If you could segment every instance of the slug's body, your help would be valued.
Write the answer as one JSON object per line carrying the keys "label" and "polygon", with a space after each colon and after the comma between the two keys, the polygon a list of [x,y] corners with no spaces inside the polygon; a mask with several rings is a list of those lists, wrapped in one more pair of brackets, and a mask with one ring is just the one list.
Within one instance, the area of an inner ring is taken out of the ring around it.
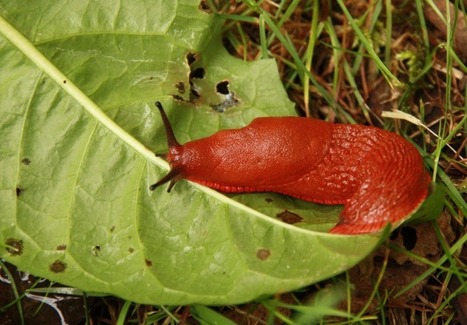
{"label": "slug's body", "polygon": [[369,233],[381,230],[389,223],[398,224],[415,211],[428,195],[430,180],[418,151],[408,142],[400,136],[377,128],[357,125],[332,124],[323,121],[297,117],[272,117],[258,118],[241,129],[220,131],[209,137],[189,142],[183,145],[178,144],[160,103],[156,103],[160,110],[165,124],[169,141],[169,151],[167,158],[172,168],[169,174],[150,188],[152,189],[170,180],[187,179],[224,192],[276,192],[308,201],[325,204],[344,204],[340,222],[330,232],[345,234]]}

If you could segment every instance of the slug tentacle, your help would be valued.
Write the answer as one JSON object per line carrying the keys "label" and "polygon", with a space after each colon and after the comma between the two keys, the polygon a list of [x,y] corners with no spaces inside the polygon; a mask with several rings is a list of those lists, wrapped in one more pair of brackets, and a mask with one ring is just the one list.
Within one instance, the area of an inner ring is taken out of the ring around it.
{"label": "slug tentacle", "polygon": [[239,129],[219,131],[211,136],[180,145],[175,138],[168,119],[160,103],[156,102],[162,117],[170,149],[166,157],[172,168],[168,174],[149,188],[153,190],[158,186],[170,181],[169,191],[178,179],[187,179],[226,192],[276,192],[308,201],[325,204],[344,204],[339,223],[330,232],[346,235],[381,231],[387,224],[397,226],[415,212],[428,195],[431,180],[423,165],[423,161],[416,148],[403,138],[393,133],[376,128],[356,125],[333,124],[314,119],[294,117],[275,117],[257,118],[248,125]]}
{"label": "slug tentacle", "polygon": [[168,174],[167,174],[161,179],[157,182],[153,184],[149,187],[151,191],[155,190],[158,186],[162,185],[168,182],[170,182],[167,192],[170,192],[173,187],[178,180],[182,179],[181,174],[181,169],[174,168],[170,170]]}
{"label": "slug tentacle", "polygon": [[158,101],[156,101],[155,104],[157,108],[158,108],[161,115],[164,126],[164,127],[166,134],[169,148],[171,148],[175,146],[179,146],[181,145],[177,141],[170,123],[161,103]]}
{"label": "slug tentacle", "polygon": [[[182,151],[182,147],[177,140],[174,134],[172,127],[168,118],[163,108],[162,104],[158,101],[156,101],[155,104],[159,111],[161,115],[167,139],[169,150],[169,154],[156,154],[157,157],[161,157],[167,159],[172,162],[177,162],[179,158]],[[169,193],[177,181],[183,178],[182,173],[183,170],[182,165],[171,164],[171,168],[170,172],[157,182],[151,185],[150,188],[151,191],[155,190],[157,187],[170,181],[170,184],[167,191]]]}

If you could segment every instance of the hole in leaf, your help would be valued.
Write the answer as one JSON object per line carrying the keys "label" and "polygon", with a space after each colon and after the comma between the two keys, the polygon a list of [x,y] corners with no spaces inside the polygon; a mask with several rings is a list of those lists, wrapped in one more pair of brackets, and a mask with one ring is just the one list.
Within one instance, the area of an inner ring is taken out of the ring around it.
{"label": "hole in leaf", "polygon": [[417,234],[416,229],[408,226],[407,227],[403,227],[400,232],[403,240],[403,244],[406,249],[410,251],[411,250],[415,247],[417,240]]}
{"label": "hole in leaf", "polygon": [[65,263],[59,260],[57,260],[49,266],[50,271],[54,272],[55,273],[60,273],[65,271],[67,266]]}
{"label": "hole in leaf", "polygon": [[[183,102],[188,102],[193,103],[201,97],[200,92],[201,89],[194,84],[192,80],[197,79],[203,79],[206,74],[205,68],[195,68],[191,66],[199,59],[199,54],[192,52],[188,52],[185,57],[187,63],[190,69],[189,76],[189,86],[184,82],[180,81],[175,84],[178,94],[172,94],[171,96],[176,100]],[[188,93],[188,97],[182,95]]]}
{"label": "hole in leaf", "polygon": [[222,102],[211,106],[214,110],[221,113],[225,112],[225,110],[231,107],[238,105],[239,101],[236,97],[234,92],[230,91],[229,86],[229,81],[224,80],[216,84],[216,91],[223,100]]}
{"label": "hole in leaf", "polygon": [[7,252],[11,254],[12,256],[21,255],[23,252],[24,247],[23,245],[23,241],[18,239],[12,238],[10,238],[6,240],[5,244]]}
{"label": "hole in leaf", "polygon": [[16,189],[16,196],[19,197],[22,191],[22,189],[18,187]]}
{"label": "hole in leaf", "polygon": [[230,93],[229,88],[229,82],[227,81],[222,81],[218,83],[217,83],[216,87],[216,91],[221,94],[224,95],[228,95]]}
{"label": "hole in leaf", "polygon": [[193,78],[199,79],[203,79],[205,76],[205,69],[203,68],[198,68],[190,72],[189,77],[191,79],[195,79]]}
{"label": "hole in leaf", "polygon": [[396,239],[398,235],[400,230],[399,229],[400,228],[395,229],[390,235],[390,240],[394,240]]}
{"label": "hole in leaf", "polygon": [[196,53],[190,52],[186,54],[186,60],[188,65],[190,66],[198,59],[198,55]]}

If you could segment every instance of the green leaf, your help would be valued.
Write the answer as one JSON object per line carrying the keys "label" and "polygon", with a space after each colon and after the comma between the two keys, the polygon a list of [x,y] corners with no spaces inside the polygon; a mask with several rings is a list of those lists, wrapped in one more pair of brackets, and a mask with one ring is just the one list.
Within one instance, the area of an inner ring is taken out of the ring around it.
{"label": "green leaf", "polygon": [[445,207],[445,199],[447,190],[444,184],[432,184],[431,193],[414,214],[407,221],[407,223],[417,223],[431,221],[436,219],[440,216],[442,212]]}
{"label": "green leaf", "polygon": [[[165,136],[153,101],[161,100],[167,108],[176,133],[182,142],[212,134],[219,129],[243,126],[257,116],[293,114],[293,107],[281,85],[274,61],[243,62],[228,55],[220,41],[220,20],[199,10],[197,1],[137,1],[112,3],[101,1],[22,1],[0,0],[0,90],[0,242],[3,247],[0,257],[26,271],[88,292],[113,294],[136,302],[152,304],[228,304],[244,302],[260,296],[291,290],[337,274],[356,264],[378,245],[379,236],[338,236],[306,229],[313,223],[313,214],[305,215],[309,205],[275,195],[272,203],[278,211],[284,205],[295,214],[304,215],[302,224],[292,225],[266,215],[205,187],[187,182],[179,182],[170,195],[162,188],[150,193],[148,186],[167,172],[168,165],[152,153],[167,151]],[[190,90],[190,73],[204,68],[204,78],[191,78],[194,87]],[[251,196],[252,207],[263,204],[264,197]],[[325,212],[338,216],[338,207]],[[231,98],[219,86],[223,81]]]}

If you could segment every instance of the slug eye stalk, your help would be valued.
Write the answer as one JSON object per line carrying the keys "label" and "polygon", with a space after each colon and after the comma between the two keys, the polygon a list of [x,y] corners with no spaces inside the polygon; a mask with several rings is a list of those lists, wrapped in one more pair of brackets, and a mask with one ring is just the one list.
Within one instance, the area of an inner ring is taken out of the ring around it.
{"label": "slug eye stalk", "polygon": [[159,111],[160,112],[163,123],[167,138],[168,143],[168,147],[171,148],[176,146],[180,146],[180,145],[175,136],[172,127],[168,118],[162,105],[159,101],[156,101],[155,104]]}
{"label": "slug eye stalk", "polygon": [[153,191],[158,187],[168,182],[170,182],[167,192],[171,193],[170,192],[171,190],[175,184],[180,178],[181,171],[178,169],[171,169],[170,172],[161,179],[149,187],[150,190]]}
{"label": "slug eye stalk", "polygon": [[[181,147],[174,134],[172,127],[168,118],[163,108],[162,104],[156,100],[155,105],[159,110],[163,123],[168,143],[169,151],[174,151],[176,147]],[[170,171],[170,172],[157,182],[153,184],[148,188],[153,191],[158,187],[170,181],[170,184],[168,188],[167,192],[170,192],[173,187],[177,181],[177,180],[181,179],[181,168],[174,167]],[[167,154],[156,154],[156,156],[168,159],[169,155]]]}

